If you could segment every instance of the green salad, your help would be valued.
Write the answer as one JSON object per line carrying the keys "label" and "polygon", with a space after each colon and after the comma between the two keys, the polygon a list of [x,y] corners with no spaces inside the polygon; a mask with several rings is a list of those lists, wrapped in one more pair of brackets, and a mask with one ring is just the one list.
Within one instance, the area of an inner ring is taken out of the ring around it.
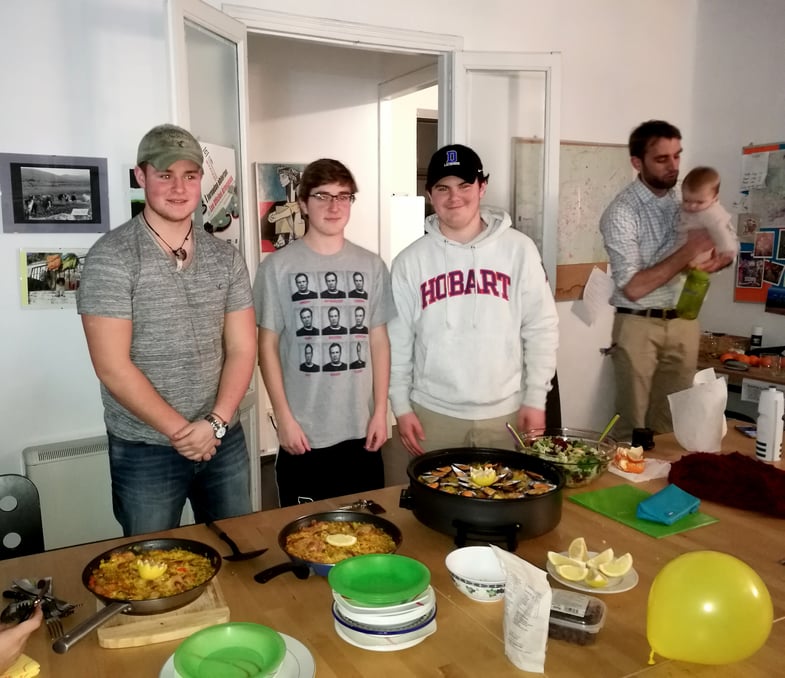
{"label": "green salad", "polygon": [[609,455],[605,453],[592,443],[577,439],[571,439],[558,436],[543,436],[533,441],[524,451],[556,464],[563,470],[567,487],[576,487],[586,484],[601,474],[607,467],[610,459]]}

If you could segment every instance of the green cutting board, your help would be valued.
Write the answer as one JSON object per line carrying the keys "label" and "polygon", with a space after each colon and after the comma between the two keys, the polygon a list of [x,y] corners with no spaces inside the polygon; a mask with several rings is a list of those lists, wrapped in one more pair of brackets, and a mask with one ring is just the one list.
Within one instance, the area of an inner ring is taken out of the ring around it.
{"label": "green cutting board", "polygon": [[717,522],[716,518],[700,512],[690,514],[670,525],[666,525],[637,518],[636,513],[637,505],[652,494],[627,484],[623,484],[601,490],[591,491],[570,495],[569,500],[574,502],[655,538],[661,538]]}

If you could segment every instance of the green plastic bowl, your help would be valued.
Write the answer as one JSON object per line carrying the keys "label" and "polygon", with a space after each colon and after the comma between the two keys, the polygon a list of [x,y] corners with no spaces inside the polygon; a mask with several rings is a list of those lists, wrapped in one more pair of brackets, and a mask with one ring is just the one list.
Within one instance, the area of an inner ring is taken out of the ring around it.
{"label": "green plastic bowl", "polygon": [[285,642],[280,634],[271,628],[259,624],[240,622],[229,622],[208,627],[193,634],[184,640],[176,649],[174,655],[174,665],[177,672],[183,678],[267,678],[274,675],[282,664],[286,654]]}
{"label": "green plastic bowl", "polygon": [[341,595],[365,605],[389,605],[406,601],[422,593],[430,583],[430,572],[426,566],[417,560],[396,554],[370,554],[348,558],[335,564],[328,574],[328,581],[333,590]]}

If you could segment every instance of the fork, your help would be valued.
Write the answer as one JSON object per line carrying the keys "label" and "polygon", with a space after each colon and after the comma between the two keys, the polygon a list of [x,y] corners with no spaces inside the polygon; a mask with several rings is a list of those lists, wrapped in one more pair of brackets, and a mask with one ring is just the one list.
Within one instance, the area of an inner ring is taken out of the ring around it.
{"label": "fork", "polygon": [[53,616],[47,616],[45,620],[50,637],[51,640],[57,640],[64,635],[64,630],[60,618]]}

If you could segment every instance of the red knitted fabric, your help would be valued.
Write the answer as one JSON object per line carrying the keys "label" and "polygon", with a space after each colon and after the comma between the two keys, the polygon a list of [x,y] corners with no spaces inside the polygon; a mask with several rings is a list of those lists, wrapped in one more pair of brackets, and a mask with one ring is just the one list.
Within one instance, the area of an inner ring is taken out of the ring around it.
{"label": "red knitted fabric", "polygon": [[668,480],[682,489],[700,498],[737,508],[759,512],[785,518],[785,472],[763,462],[737,452],[726,454],[715,454],[698,452],[686,455],[672,464]]}

